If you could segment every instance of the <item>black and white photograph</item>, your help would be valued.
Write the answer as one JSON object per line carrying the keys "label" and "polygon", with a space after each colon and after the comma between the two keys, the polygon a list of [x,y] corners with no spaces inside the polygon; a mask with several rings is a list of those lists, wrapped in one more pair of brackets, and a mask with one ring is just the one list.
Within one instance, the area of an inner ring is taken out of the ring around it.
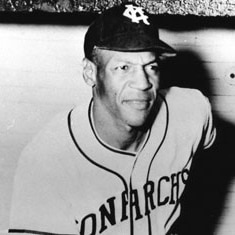
{"label": "black and white photograph", "polygon": [[0,235],[201,235],[235,235],[235,0],[229,0],[22,0],[0,0]]}

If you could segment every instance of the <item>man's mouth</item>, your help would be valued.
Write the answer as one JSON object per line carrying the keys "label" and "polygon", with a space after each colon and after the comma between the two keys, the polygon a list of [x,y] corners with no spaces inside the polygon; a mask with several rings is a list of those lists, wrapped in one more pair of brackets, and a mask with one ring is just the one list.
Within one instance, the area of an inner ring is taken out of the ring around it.
{"label": "man's mouth", "polygon": [[139,99],[131,99],[129,100],[125,100],[124,103],[125,104],[134,109],[139,110],[145,110],[149,108],[151,103],[151,100]]}

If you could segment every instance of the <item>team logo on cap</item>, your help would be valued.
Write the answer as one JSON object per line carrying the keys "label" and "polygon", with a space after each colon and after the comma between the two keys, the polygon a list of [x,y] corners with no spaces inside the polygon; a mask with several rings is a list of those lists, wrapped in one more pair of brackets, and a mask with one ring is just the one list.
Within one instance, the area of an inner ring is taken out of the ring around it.
{"label": "team logo on cap", "polygon": [[144,12],[142,8],[137,6],[129,5],[125,5],[126,8],[123,14],[123,16],[125,16],[131,19],[133,23],[139,23],[141,21],[147,25],[151,25],[150,24],[148,20],[148,16],[144,14]]}

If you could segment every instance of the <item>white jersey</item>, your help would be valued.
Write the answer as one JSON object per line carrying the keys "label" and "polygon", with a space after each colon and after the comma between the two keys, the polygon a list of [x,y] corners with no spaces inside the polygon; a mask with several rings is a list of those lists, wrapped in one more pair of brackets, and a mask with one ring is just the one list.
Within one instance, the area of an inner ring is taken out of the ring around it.
{"label": "white jersey", "polygon": [[15,179],[14,193],[12,203],[9,232],[13,233],[52,234],[69,234],[94,235],[98,234],[111,235],[165,235],[180,213],[180,197],[186,185],[193,156],[199,147],[208,148],[212,143],[215,137],[215,131],[212,121],[211,107],[207,99],[198,90],[178,88],[174,87],[167,90],[160,91],[157,100],[158,113],[152,126],[149,130],[144,142],[138,152],[132,152],[120,150],[106,144],[99,137],[94,127],[91,113],[92,100],[89,105],[75,108],[69,113],[60,115],[35,137],[30,145],[26,147],[20,159]]}

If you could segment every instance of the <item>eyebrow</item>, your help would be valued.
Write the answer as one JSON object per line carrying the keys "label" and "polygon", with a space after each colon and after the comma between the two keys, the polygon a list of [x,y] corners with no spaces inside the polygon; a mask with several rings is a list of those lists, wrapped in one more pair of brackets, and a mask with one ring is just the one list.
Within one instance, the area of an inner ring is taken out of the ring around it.
{"label": "eyebrow", "polygon": [[146,65],[144,66],[149,65],[155,63],[157,63],[159,66],[159,62],[155,57],[155,59],[143,65]]}
{"label": "eyebrow", "polygon": [[[131,61],[127,59],[125,59],[119,60],[119,59],[115,62],[120,63],[118,62],[126,63],[134,65],[137,65],[139,63],[134,63]],[[159,63],[157,59],[155,57],[154,59],[146,63],[140,65],[145,66],[155,63],[157,63],[159,66]]]}

